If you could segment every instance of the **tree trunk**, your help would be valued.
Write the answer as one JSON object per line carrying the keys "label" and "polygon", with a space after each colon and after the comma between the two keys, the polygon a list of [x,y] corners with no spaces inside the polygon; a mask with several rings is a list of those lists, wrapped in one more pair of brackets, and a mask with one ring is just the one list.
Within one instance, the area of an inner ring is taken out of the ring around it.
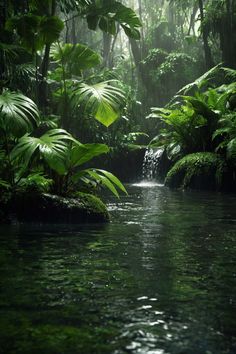
{"label": "tree trunk", "polygon": [[[208,70],[212,67],[214,66],[210,47],[208,41],[208,34],[206,30],[203,25],[202,29],[202,33],[204,48],[205,57],[206,69]],[[201,24],[203,24],[204,18],[204,13],[203,0],[198,0],[198,3],[200,12]]]}
{"label": "tree trunk", "polygon": [[222,62],[223,60],[225,66],[233,68],[236,68],[236,60],[235,56],[236,44],[235,25],[233,20],[234,6],[234,2],[231,0],[226,0],[226,16],[223,17],[222,20],[220,32],[220,38],[222,53]]}
{"label": "tree trunk", "polygon": [[112,37],[109,33],[103,32],[103,65],[106,67],[110,67],[110,57],[111,51]]}
{"label": "tree trunk", "polygon": [[[0,0],[0,34],[1,34],[3,29],[4,29],[7,16],[7,5],[6,0],[2,0],[1,2]],[[6,68],[5,62],[4,51],[2,50],[0,50],[0,94],[2,91],[2,85],[4,81],[5,72]],[[0,37],[0,41],[3,41],[3,38]]]}
{"label": "tree trunk", "polygon": [[195,23],[196,15],[198,10],[198,6],[196,2],[193,7],[191,16],[190,21],[188,33],[189,36],[191,33],[191,29],[193,34],[195,37]]}
{"label": "tree trunk", "polygon": [[[47,77],[50,60],[50,52],[51,44],[46,44],[43,58],[40,70],[40,81],[38,89],[38,100],[39,106],[42,110],[45,114],[46,112],[47,101],[48,91],[48,86],[46,80]],[[49,16],[54,16],[56,12],[56,0],[52,0],[51,7],[49,10]]]}

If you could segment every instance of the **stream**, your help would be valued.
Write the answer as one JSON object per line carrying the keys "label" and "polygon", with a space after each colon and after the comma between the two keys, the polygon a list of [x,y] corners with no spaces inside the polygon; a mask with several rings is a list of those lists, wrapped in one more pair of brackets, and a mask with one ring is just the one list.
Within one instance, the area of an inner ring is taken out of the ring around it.
{"label": "stream", "polygon": [[172,191],[156,183],[144,182],[127,186],[129,194],[118,199],[108,198],[108,205],[111,215],[111,223],[102,225],[17,225],[0,227],[0,257],[1,279],[0,308],[0,354],[85,354],[104,353],[121,354],[125,353],[172,354],[232,354],[236,352],[236,196],[217,193]]}

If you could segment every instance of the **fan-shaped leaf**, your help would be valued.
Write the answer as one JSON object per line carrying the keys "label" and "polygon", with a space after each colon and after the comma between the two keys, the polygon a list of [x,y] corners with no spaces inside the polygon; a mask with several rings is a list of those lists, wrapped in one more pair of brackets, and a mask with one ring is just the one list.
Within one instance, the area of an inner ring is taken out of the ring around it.
{"label": "fan-shaped leaf", "polygon": [[55,16],[52,16],[48,17],[42,17],[40,22],[39,31],[39,36],[41,40],[44,44],[50,44],[56,41],[59,37],[61,32],[64,27],[62,20]]}
{"label": "fan-shaped leaf", "polygon": [[75,142],[75,140],[69,133],[62,129],[52,129],[47,132],[39,138],[26,135],[21,138],[18,143],[12,151],[11,155],[12,159],[20,159],[24,164],[25,169],[35,154],[44,159],[52,169],[56,170],[59,173],[64,173],[64,165],[66,154],[68,148],[67,141]]}
{"label": "fan-shaped leaf", "polygon": [[105,153],[109,152],[109,148],[107,145],[103,144],[99,144],[93,143],[95,144],[74,144],[70,152],[70,162],[73,167],[79,166],[89,161],[95,157]]}
{"label": "fan-shaped leaf", "polygon": [[63,22],[58,17],[54,16],[46,17],[48,16],[37,16],[33,14],[29,13],[24,15],[14,17],[8,20],[6,25],[7,29],[12,31],[15,30],[19,36],[22,44],[25,48],[31,52],[35,52],[42,49],[45,44],[50,44],[56,41],[59,37],[60,33],[64,26]]}
{"label": "fan-shaped leaf", "polygon": [[12,133],[14,136],[19,137],[27,132],[31,132],[35,126],[37,126],[39,122],[39,114],[38,109],[35,103],[29,98],[21,94],[8,91],[4,91],[0,97],[0,127],[7,131]]}
{"label": "fan-shaped leaf", "polygon": [[85,45],[79,44],[74,45],[69,43],[64,44],[60,44],[54,45],[51,51],[52,57],[56,60],[61,61],[65,67],[68,74],[80,75],[82,70],[89,69],[99,64],[101,60],[100,55]]}
{"label": "fan-shaped leaf", "polygon": [[125,98],[124,94],[122,90],[116,87],[111,85],[111,83],[115,83],[115,80],[108,81],[102,82],[94,85],[90,85],[83,83],[74,91],[74,97],[77,101],[78,104],[85,104],[85,108],[91,112],[95,117],[100,122],[107,127],[111,125],[119,116],[120,112],[120,108],[123,103]]}

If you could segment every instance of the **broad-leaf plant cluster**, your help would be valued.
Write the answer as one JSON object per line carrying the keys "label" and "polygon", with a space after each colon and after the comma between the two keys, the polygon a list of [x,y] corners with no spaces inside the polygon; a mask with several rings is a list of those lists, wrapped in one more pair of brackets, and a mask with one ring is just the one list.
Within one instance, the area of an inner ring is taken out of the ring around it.
{"label": "broad-leaf plant cluster", "polygon": [[95,30],[99,29],[111,35],[115,35],[117,26],[121,26],[127,36],[139,39],[140,20],[133,10],[117,1],[93,0],[35,0],[18,2],[6,0],[1,3],[0,48],[1,69],[0,74],[0,155],[1,162],[0,171],[0,189],[14,194],[20,188],[34,187],[44,191],[48,190],[61,195],[69,195],[85,186],[91,190],[98,186],[105,186],[118,197],[118,189],[127,192],[121,182],[111,173],[102,169],[91,168],[88,164],[94,157],[110,152],[106,144],[87,142],[83,144],[73,132],[74,125],[80,130],[81,123],[80,115],[90,120],[94,119],[107,128],[119,118],[126,104],[126,98],[120,82],[115,79],[102,80],[93,76],[93,69],[102,63],[100,54],[83,43],[64,42],[63,37],[67,16],[75,16],[78,21],[86,19],[88,28]]}

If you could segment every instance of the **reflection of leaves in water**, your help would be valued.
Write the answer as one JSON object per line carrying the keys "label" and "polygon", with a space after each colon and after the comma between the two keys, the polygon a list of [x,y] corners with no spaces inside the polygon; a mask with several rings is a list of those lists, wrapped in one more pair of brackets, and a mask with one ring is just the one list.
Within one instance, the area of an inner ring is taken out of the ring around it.
{"label": "reflection of leaves in water", "polygon": [[13,235],[7,232],[0,237],[1,292],[0,297],[0,348],[4,348],[3,354],[66,354],[145,353],[158,351],[162,353],[202,353],[226,354],[236,352],[234,342],[235,318],[231,315],[235,299],[236,274],[235,243],[235,226],[232,222],[235,203],[225,197],[207,194],[171,192],[163,188],[155,192],[155,189],[141,192],[132,199],[134,203],[129,203],[128,197],[124,197],[128,202],[118,206],[121,210],[114,210],[112,222],[104,227],[88,226],[72,232],[66,232],[56,229],[49,234],[39,231]]}
{"label": "reflection of leaves in water", "polygon": [[91,243],[86,247],[90,250],[94,251],[99,250],[97,251],[104,250],[108,250],[113,248],[117,245],[116,244],[115,242],[105,242],[105,243],[101,241],[99,241]]}

